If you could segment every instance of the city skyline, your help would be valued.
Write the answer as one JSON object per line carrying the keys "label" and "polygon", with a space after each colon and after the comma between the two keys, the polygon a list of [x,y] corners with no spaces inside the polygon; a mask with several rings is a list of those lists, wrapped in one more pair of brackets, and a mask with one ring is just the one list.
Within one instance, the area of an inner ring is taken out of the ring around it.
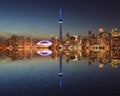
{"label": "city skyline", "polygon": [[[120,54],[119,56],[120,44],[119,42],[120,38],[120,32],[116,31],[118,30],[113,29],[108,33],[105,32],[102,28],[100,29],[98,34],[93,34],[90,30],[87,35],[87,37],[83,37],[78,34],[79,35],[70,35],[68,32],[65,36],[61,36],[62,32],[62,21],[60,18],[60,36],[58,37],[53,36],[52,35],[51,40],[41,40],[36,38],[30,37],[25,37],[21,35],[13,35],[10,37],[1,38],[0,43],[0,49],[1,59],[8,59],[8,58],[14,61],[17,61],[27,59],[37,58],[37,60],[40,56],[42,62],[42,58],[49,57],[54,60],[57,59],[61,60],[60,61],[59,64],[62,64],[62,55],[64,55],[64,58],[68,64],[70,60],[77,61],[81,61],[81,59],[88,58],[88,64],[91,65],[92,63],[97,61],[101,65],[100,68],[104,67],[105,64],[109,63],[112,67],[116,67],[120,62]],[[63,37],[67,39],[62,39]],[[60,39],[61,37],[61,41]]]}

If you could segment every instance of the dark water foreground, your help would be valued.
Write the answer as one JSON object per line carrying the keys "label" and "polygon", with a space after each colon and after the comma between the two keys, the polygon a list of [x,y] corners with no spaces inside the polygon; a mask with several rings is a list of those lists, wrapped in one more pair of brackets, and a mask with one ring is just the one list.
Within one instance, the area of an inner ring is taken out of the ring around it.
{"label": "dark water foreground", "polygon": [[79,62],[74,62],[72,61],[68,64],[63,61],[63,75],[62,82],[63,80],[62,88],[59,87],[59,77],[58,75],[59,71],[59,67],[58,60],[44,59],[34,59],[32,60],[15,61],[13,62],[10,60],[1,60],[0,65],[0,96],[80,96],[89,95],[87,96],[93,95],[97,96],[99,95],[101,96],[106,95],[119,96],[120,92],[120,75],[119,77],[120,72],[120,68],[119,64],[116,68],[112,68],[108,63],[104,68],[99,68],[97,63],[93,63],[91,66],[87,64],[87,60],[83,60]]}

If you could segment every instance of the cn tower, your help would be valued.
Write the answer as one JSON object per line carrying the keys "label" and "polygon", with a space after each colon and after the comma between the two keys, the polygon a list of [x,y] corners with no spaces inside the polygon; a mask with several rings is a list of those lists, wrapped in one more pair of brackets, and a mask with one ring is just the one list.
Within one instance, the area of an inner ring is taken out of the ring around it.
{"label": "cn tower", "polygon": [[[59,78],[60,88],[62,87],[62,74],[63,76],[62,69],[62,52],[60,48],[59,51],[60,49],[59,62],[60,70],[59,74]],[[59,37],[60,41],[59,42],[60,45],[59,48],[62,44],[62,25],[63,21],[62,16],[62,9],[60,7],[60,13],[59,22],[60,26]]]}
{"label": "cn tower", "polygon": [[59,20],[60,28],[59,36],[60,42],[60,46],[62,43],[62,26],[63,20],[62,13],[62,9],[60,8]]}

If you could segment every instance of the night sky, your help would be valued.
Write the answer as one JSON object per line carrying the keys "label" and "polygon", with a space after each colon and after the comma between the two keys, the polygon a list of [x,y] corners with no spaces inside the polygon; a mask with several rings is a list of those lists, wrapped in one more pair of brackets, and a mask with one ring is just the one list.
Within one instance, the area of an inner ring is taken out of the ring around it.
{"label": "night sky", "polygon": [[12,34],[17,33],[15,34],[20,34],[37,36],[41,36],[50,37],[51,34],[58,35],[59,30],[59,26],[58,22],[59,18],[59,11],[60,7],[62,8],[63,12],[63,17],[64,21],[63,26],[63,33],[69,32],[72,33],[87,34],[88,30],[92,30],[94,33],[97,32],[100,27],[102,27],[107,31],[109,31],[114,27],[119,29],[120,21],[119,16],[120,18],[120,14],[119,10],[120,8],[119,4],[119,0],[0,0],[0,32]]}

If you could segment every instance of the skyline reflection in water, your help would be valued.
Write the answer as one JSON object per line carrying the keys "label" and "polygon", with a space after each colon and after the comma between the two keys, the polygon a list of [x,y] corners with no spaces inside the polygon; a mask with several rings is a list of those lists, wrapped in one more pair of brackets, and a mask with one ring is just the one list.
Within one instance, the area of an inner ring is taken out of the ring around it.
{"label": "skyline reflection in water", "polygon": [[[82,38],[82,46],[82,48],[80,44],[81,40],[77,43],[73,37],[69,44],[67,40],[66,40],[61,48],[60,46],[59,48],[59,41],[57,38],[54,40],[53,36],[51,41],[53,45],[51,46],[46,46],[36,45],[36,43],[40,41],[32,38],[27,38],[20,36],[12,36],[12,37],[4,39],[1,40],[0,53],[1,57],[0,62],[1,60],[0,69],[0,80],[1,86],[0,94],[4,96],[5,95],[7,96],[12,95],[16,96],[17,95],[23,95],[27,96],[34,95],[48,95],[50,94],[59,96],[60,95],[71,95],[74,93],[73,95],[80,94],[119,94],[119,88],[120,90],[119,82],[120,78],[119,77],[119,67],[120,61],[119,50],[119,46],[116,47],[115,44],[118,45],[120,44],[115,42],[120,38],[116,37],[112,37],[111,42],[112,43],[107,42],[99,41],[103,43],[102,47],[98,47],[99,42],[96,42],[100,39],[94,38],[95,39],[96,39],[95,43],[93,43],[93,39],[92,37],[88,40]],[[58,74],[60,69],[59,64],[59,56],[61,51],[62,53],[62,62],[63,66],[62,67],[63,71],[62,82],[62,86],[60,89],[60,81]],[[39,51],[51,51],[52,53],[51,55],[45,56],[41,56],[41,55],[37,53]],[[104,47],[107,43],[110,46],[108,51],[108,48]],[[79,45],[79,51],[77,46],[77,45]],[[89,44],[88,43],[89,40],[90,40],[91,40]],[[114,46],[110,45],[114,44]]]}
{"label": "skyline reflection in water", "polygon": [[[63,81],[62,88],[60,88],[59,83],[59,78],[58,74],[59,70],[59,60],[49,61],[51,60],[50,58],[46,59],[43,58],[43,60],[41,63],[41,59],[37,59],[33,58],[31,61],[31,59],[19,61],[7,62],[3,64],[0,65],[0,80],[1,84],[0,88],[3,90],[0,90],[0,94],[9,95],[13,95],[15,96],[20,94],[23,95],[27,96],[30,95],[50,95],[48,94],[57,95],[58,93],[58,96],[61,94],[72,95],[70,94],[74,93],[74,95],[81,94],[119,94],[119,79],[120,81],[119,74],[119,64],[117,68],[113,68],[108,64],[106,64],[104,68],[100,69],[97,62],[96,61],[93,65],[89,66],[87,61],[85,59],[78,62],[75,62],[71,61],[68,65],[64,59],[63,62]],[[104,90],[102,89],[105,88]],[[7,90],[7,94],[6,92]],[[47,94],[46,92],[47,90]]]}

